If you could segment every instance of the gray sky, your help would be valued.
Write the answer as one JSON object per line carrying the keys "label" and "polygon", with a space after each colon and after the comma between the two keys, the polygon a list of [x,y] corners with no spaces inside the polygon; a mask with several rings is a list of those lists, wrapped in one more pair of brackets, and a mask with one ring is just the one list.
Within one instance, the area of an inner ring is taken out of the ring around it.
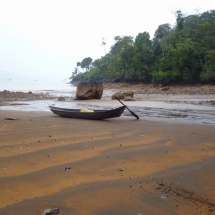
{"label": "gray sky", "polygon": [[105,40],[107,53],[114,42],[113,39],[116,36],[135,36],[139,33],[146,31],[153,37],[155,31],[160,24],[168,23],[175,24],[175,11],[181,9],[183,13],[187,14],[200,13],[209,10],[215,9],[215,0],[209,0],[200,1],[196,0],[98,0],[0,0],[0,79],[7,70],[18,74],[30,76],[36,78],[45,79],[49,78],[58,79],[62,79],[70,77],[77,63],[86,57],[90,57],[94,60],[105,55],[104,50],[101,45],[103,37]]}

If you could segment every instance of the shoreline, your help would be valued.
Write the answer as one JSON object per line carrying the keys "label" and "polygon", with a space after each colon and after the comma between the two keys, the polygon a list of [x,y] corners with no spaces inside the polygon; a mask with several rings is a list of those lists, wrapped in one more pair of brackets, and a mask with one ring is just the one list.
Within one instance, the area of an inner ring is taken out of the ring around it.
{"label": "shoreline", "polygon": [[[134,91],[134,101],[122,101],[141,118],[156,121],[166,120],[179,121],[186,123],[215,124],[215,116],[214,112],[215,102],[215,86],[211,85],[195,86],[170,86],[165,90],[161,90],[164,88],[159,86],[136,84],[104,84],[104,90],[102,100],[74,100],[75,96],[75,91],[44,91],[39,93],[31,92],[12,92],[8,91],[0,92],[0,111],[4,110],[35,111],[49,111],[49,105],[55,105],[60,107],[82,109],[111,109],[120,106],[120,103],[115,100],[111,100],[111,96],[116,92]],[[124,116],[129,116],[129,112],[125,110],[123,113]],[[65,101],[58,101],[58,97],[64,97]]]}
{"label": "shoreline", "polygon": [[125,91],[126,90],[133,90],[135,93],[140,94],[163,94],[182,95],[208,95],[206,94],[211,95],[215,94],[215,85],[199,85],[201,84],[195,85],[167,85],[167,86],[148,84],[141,84],[115,83],[104,83],[104,89],[108,89],[121,90]]}
{"label": "shoreline", "polygon": [[193,124],[175,123],[174,121],[164,122],[145,120],[146,119],[136,120],[130,117],[122,117],[110,120],[94,121],[62,118],[47,112],[32,112],[2,111],[3,115],[19,118],[18,120],[9,120],[1,119],[0,156],[0,183],[1,187],[0,204],[0,213],[9,215],[16,214],[42,214],[45,209],[58,207],[61,214],[102,214],[106,215],[113,214],[182,214],[213,214],[215,209],[214,173],[215,163],[214,126]]}

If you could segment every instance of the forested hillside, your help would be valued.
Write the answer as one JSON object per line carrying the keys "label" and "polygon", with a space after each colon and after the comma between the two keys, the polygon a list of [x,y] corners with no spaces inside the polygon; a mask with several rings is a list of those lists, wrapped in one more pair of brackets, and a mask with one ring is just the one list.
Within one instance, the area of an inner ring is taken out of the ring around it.
{"label": "forested hillside", "polygon": [[[128,36],[117,36],[114,38],[115,44],[111,47],[110,52],[100,59],[93,60],[89,57],[88,57],[77,63],[77,66],[74,71],[71,78],[73,82],[85,80],[100,80],[106,82],[137,82],[146,83],[169,84],[178,84],[215,83],[215,10],[212,10],[199,14],[184,16],[181,11],[177,11],[176,23],[173,27],[168,23],[159,25],[152,40],[148,32],[139,33],[135,38]],[[82,73],[79,73],[79,67],[86,68],[86,72]]]}

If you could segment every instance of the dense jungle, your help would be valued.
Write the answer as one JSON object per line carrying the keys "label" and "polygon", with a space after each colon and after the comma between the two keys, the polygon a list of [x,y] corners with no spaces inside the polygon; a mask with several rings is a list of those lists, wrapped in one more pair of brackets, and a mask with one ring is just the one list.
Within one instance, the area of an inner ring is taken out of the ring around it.
{"label": "dense jungle", "polygon": [[[207,11],[203,13],[185,16],[180,10],[176,12],[176,19],[174,27],[167,23],[159,25],[152,40],[148,32],[139,33],[135,38],[131,36],[116,36],[114,39],[115,43],[111,47],[109,52],[99,59],[94,60],[90,57],[86,57],[81,61],[77,63],[77,66],[72,73],[71,79],[71,83],[82,81],[124,82],[131,83],[150,83],[166,85],[169,84],[215,84],[215,10]],[[105,46],[104,40],[101,45]]]}

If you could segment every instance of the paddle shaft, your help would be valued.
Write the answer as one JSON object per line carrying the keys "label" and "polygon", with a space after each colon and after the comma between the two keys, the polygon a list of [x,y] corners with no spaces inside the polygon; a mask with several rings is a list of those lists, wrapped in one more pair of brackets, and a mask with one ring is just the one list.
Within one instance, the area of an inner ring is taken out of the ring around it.
{"label": "paddle shaft", "polygon": [[129,110],[132,115],[136,118],[139,119],[139,117],[132,111],[124,104],[122,103],[124,102],[121,102],[115,95],[115,97],[120,103],[125,106],[127,110]]}

